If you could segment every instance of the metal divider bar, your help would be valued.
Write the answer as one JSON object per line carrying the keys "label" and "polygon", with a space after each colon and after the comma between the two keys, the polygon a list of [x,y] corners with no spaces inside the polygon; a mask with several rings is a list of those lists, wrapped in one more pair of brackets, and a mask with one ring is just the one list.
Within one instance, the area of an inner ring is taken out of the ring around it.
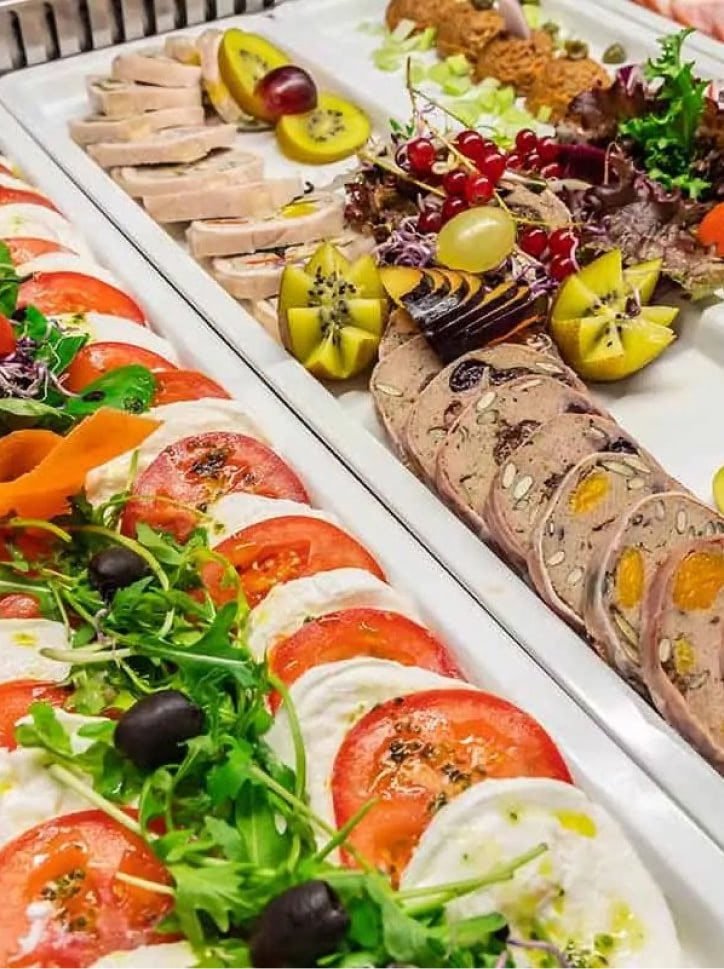
{"label": "metal divider bar", "polygon": [[0,0],[0,74],[24,67],[119,43],[210,21],[218,18],[246,12],[252,13],[275,5],[280,0]]}

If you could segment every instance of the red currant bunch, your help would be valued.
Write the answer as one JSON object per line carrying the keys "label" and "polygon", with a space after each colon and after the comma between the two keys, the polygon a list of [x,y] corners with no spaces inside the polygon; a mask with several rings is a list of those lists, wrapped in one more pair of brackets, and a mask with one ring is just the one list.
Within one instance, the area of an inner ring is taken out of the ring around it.
{"label": "red currant bunch", "polygon": [[518,236],[518,246],[523,252],[540,261],[545,265],[550,276],[555,280],[561,282],[579,269],[576,257],[576,251],[580,241],[577,233],[571,228],[563,228],[555,230],[549,234],[541,227],[531,226],[522,228]]}
{"label": "red currant bunch", "polygon": [[532,129],[523,129],[516,135],[515,149],[508,157],[508,167],[514,170],[520,170],[540,173],[545,179],[553,179],[561,177],[563,173],[563,169],[559,162],[560,148],[554,138],[548,137],[539,138]]}

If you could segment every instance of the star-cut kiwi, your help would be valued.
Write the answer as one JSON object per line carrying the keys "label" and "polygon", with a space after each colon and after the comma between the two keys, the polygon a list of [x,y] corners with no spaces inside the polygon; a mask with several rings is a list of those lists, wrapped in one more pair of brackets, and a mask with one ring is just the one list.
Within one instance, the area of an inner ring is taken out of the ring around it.
{"label": "star-cut kiwi", "polygon": [[614,381],[631,375],[646,366],[659,356],[677,337],[670,327],[678,314],[678,308],[646,305],[653,296],[660,275],[662,260],[654,260],[624,269],[620,249],[605,254],[567,279],[561,287],[551,313],[551,328],[553,336],[566,362],[585,378],[594,381]]}
{"label": "star-cut kiwi", "polygon": [[311,372],[322,379],[337,380],[350,378],[364,371],[374,360],[387,317],[387,303],[376,263],[370,255],[362,256],[352,264],[332,243],[323,243],[304,266],[287,266],[282,277],[278,308],[280,333],[285,347]]}

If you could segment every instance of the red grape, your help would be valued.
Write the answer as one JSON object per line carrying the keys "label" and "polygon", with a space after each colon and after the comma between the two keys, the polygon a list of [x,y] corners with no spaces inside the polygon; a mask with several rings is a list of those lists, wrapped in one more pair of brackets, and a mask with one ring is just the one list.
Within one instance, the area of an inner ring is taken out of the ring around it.
{"label": "red grape", "polygon": [[515,152],[508,154],[506,162],[506,167],[511,170],[515,171],[520,170],[523,168],[524,161],[521,155]]}
{"label": "red grape", "polygon": [[462,169],[453,169],[445,174],[443,181],[443,188],[449,196],[457,196],[461,197],[465,194],[468,177],[467,173]]}
{"label": "red grape", "polygon": [[488,202],[493,197],[494,191],[494,186],[491,180],[485,174],[473,174],[467,178],[465,190],[465,198],[469,204],[474,205]]}
{"label": "red grape", "polygon": [[424,233],[437,233],[442,228],[443,222],[441,211],[437,208],[427,207],[421,213],[418,219],[417,227],[419,232]]}
{"label": "red grape", "polygon": [[496,150],[487,153],[478,166],[481,172],[490,179],[493,184],[497,184],[504,173],[506,168],[506,158],[502,153]]}
{"label": "red grape", "polygon": [[315,109],[317,105],[317,89],[313,79],[304,69],[291,65],[285,65],[268,72],[258,83],[254,92],[262,101],[266,113],[275,120],[284,115],[302,114]]}
{"label": "red grape", "polygon": [[537,151],[531,151],[526,157],[524,161],[524,168],[530,171],[537,171],[541,168],[542,162],[541,158]]}
{"label": "red grape", "polygon": [[562,177],[563,173],[563,169],[561,165],[555,162],[551,163],[545,164],[540,171],[542,177],[548,180],[558,179]]}
{"label": "red grape", "polygon": [[548,268],[549,273],[556,281],[563,281],[569,276],[576,272],[578,268],[575,260],[568,256],[555,256],[551,261]]}
{"label": "red grape", "polygon": [[575,249],[578,243],[578,237],[574,230],[567,228],[563,228],[557,230],[552,233],[549,239],[549,247],[550,251],[553,256],[568,257]]}
{"label": "red grape", "polygon": [[523,129],[516,135],[516,148],[521,154],[526,155],[538,148],[538,139],[534,131],[527,129]]}
{"label": "red grape", "polygon": [[560,155],[560,147],[553,137],[544,137],[538,141],[537,149],[542,159],[545,164],[556,162]]}
{"label": "red grape", "polygon": [[468,205],[464,199],[460,197],[451,197],[446,199],[442,206],[441,215],[443,224],[467,209]]}
{"label": "red grape", "polygon": [[548,235],[541,227],[527,227],[520,232],[518,238],[518,245],[522,251],[534,258],[539,259],[548,247]]}
{"label": "red grape", "polygon": [[432,142],[426,138],[416,138],[408,143],[407,148],[407,154],[412,170],[418,174],[425,175],[430,172],[437,156],[436,150]]}

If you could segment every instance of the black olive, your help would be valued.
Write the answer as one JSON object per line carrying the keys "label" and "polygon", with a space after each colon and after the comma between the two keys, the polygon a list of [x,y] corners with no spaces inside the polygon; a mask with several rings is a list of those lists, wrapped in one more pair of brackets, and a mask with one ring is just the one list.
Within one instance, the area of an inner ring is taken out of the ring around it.
{"label": "black olive", "polygon": [[250,940],[251,963],[255,967],[306,967],[314,965],[318,959],[333,952],[342,940],[350,924],[350,919],[338,896],[328,883],[321,880],[312,880],[292,887],[273,899],[260,914]]}
{"label": "black olive", "polygon": [[146,576],[149,570],[146,561],[139,555],[131,549],[119,545],[107,548],[94,555],[89,564],[88,571],[88,576],[91,586],[95,589],[107,600],[111,599],[117,590],[130,585]]}
{"label": "black olive", "polygon": [[199,735],[203,731],[204,719],[203,711],[177,690],[163,690],[145,697],[134,704],[119,720],[114,733],[114,742],[116,747],[140,768],[155,768],[165,764],[178,762],[183,756],[182,742]]}

